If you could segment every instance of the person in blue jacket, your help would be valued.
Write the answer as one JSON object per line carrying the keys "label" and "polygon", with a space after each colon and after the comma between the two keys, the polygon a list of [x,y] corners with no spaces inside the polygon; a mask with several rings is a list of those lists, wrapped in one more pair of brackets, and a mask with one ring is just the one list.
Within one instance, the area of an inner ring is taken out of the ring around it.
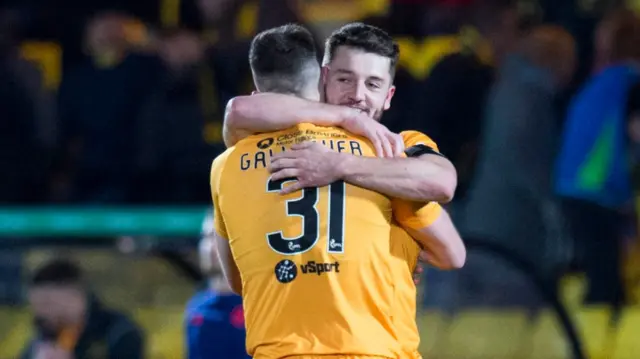
{"label": "person in blue jacket", "polygon": [[232,292],[223,276],[216,259],[216,247],[212,237],[213,225],[213,216],[207,216],[203,225],[203,235],[199,245],[200,263],[201,271],[207,276],[207,283],[205,288],[194,295],[187,306],[185,322],[186,326],[187,359],[243,359],[250,358],[246,351],[245,339],[246,335],[242,302],[242,298]]}
{"label": "person in blue jacket", "polygon": [[602,43],[603,67],[589,79],[570,104],[557,159],[554,183],[556,192],[563,202],[564,214],[578,249],[579,267],[584,270],[589,282],[584,301],[589,304],[608,304],[618,309],[625,303],[627,294],[622,275],[623,257],[626,242],[637,235],[635,201],[638,185],[632,180],[640,162],[640,70],[640,16],[630,11],[622,9],[613,12],[605,18],[598,30],[598,43]]}

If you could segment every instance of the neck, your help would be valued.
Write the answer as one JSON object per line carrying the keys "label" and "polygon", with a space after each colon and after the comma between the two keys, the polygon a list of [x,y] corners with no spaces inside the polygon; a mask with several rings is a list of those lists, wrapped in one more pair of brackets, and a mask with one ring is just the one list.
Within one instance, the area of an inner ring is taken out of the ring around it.
{"label": "neck", "polygon": [[219,294],[225,294],[232,293],[232,291],[225,279],[221,276],[212,276],[208,281],[208,288]]}

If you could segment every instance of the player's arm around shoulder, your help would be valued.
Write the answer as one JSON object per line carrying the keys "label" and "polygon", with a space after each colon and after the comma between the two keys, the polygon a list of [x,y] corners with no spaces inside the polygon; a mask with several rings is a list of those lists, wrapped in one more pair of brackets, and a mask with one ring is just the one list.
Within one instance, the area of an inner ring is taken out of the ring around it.
{"label": "player's arm around shoulder", "polygon": [[323,126],[339,126],[342,121],[353,113],[348,107],[336,106],[308,100],[290,95],[271,93],[258,93],[250,96],[239,96],[232,99],[227,103],[223,128],[223,136],[226,146],[232,146],[240,140],[253,134],[282,130],[301,123],[307,122]]}
{"label": "player's arm around shoulder", "polygon": [[262,93],[249,96],[239,96],[229,101],[226,108],[223,129],[223,137],[227,147],[234,145],[239,141],[253,134],[283,130],[302,123],[310,123],[320,126],[326,126],[341,127],[355,134],[368,138],[376,149],[376,153],[380,156],[392,157],[401,153],[404,149],[401,137],[388,130],[384,125],[353,108],[333,105],[311,101],[288,95],[269,93]]}
{"label": "player's arm around shoulder", "polygon": [[400,134],[406,147],[405,154],[408,158],[420,160],[416,161],[425,173],[432,173],[429,177],[423,179],[425,188],[433,188],[434,193],[438,193],[440,198],[434,200],[440,203],[448,203],[453,199],[457,185],[457,171],[451,162],[440,152],[436,143],[429,137],[424,134],[417,131],[405,131]]}
{"label": "player's arm around shoulder", "polygon": [[451,162],[438,152],[437,147],[431,139],[417,132],[401,133],[406,148],[405,152],[406,156],[391,158],[377,158],[350,156],[345,156],[339,165],[338,170],[341,178],[350,183],[382,193],[389,196],[419,202],[428,202],[435,201],[441,203],[446,203],[452,200],[457,184],[457,174],[455,168]]}

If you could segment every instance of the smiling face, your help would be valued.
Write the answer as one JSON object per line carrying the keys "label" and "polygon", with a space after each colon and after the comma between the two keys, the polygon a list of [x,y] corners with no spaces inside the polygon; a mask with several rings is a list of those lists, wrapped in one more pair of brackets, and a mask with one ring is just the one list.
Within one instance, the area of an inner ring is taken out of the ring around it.
{"label": "smiling face", "polygon": [[325,101],[331,104],[348,106],[359,109],[378,121],[384,112],[390,107],[390,103],[395,91],[393,84],[393,77],[399,53],[398,46],[386,32],[376,27],[361,23],[350,23],[336,30],[326,41],[323,68],[321,89]]}
{"label": "smiling face", "polygon": [[349,106],[360,109],[376,120],[380,120],[382,113],[390,107],[390,102],[396,88],[392,85],[391,66],[391,59],[382,56],[346,46],[341,46],[336,50],[331,62],[323,68],[323,77],[326,103]]}

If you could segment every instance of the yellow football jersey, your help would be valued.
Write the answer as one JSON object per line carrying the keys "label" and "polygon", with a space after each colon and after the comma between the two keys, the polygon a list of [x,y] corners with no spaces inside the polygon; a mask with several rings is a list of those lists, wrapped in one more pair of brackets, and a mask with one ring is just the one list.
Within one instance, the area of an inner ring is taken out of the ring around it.
{"label": "yellow football jersey", "polygon": [[368,141],[341,130],[304,124],[279,132],[248,137],[229,149],[214,161],[211,180],[215,211],[215,228],[218,233],[229,240],[233,256],[241,274],[247,331],[247,351],[256,359],[311,354],[339,354],[366,355],[397,358],[400,350],[391,319],[394,299],[393,277],[387,260],[390,252],[391,202],[386,196],[339,181],[323,188],[310,188],[285,196],[278,193],[287,181],[271,181],[267,168],[271,155],[284,150],[294,143],[310,140],[320,141],[333,150],[361,156],[374,156],[374,150]]}
{"label": "yellow football jersey", "polygon": [[[391,201],[385,196],[340,181],[319,189],[306,189],[284,197],[277,193],[287,181],[270,181],[267,168],[271,155],[301,141],[312,140],[321,142],[333,150],[361,156],[373,156],[373,148],[367,141],[342,130],[305,124],[284,131],[248,137],[213,161],[211,182],[215,211],[215,230],[229,241],[242,278],[248,352],[256,358],[277,358],[285,356],[312,354],[344,354],[387,357],[408,357],[402,353],[418,348],[419,338],[415,322],[415,292],[411,272],[416,263],[419,247],[404,231],[391,224]],[[407,210],[413,208],[413,204],[395,200],[392,206],[398,208],[397,218],[420,227],[420,223],[433,220],[434,210],[422,211],[421,218],[413,218]],[[403,239],[390,243],[390,233]]]}

